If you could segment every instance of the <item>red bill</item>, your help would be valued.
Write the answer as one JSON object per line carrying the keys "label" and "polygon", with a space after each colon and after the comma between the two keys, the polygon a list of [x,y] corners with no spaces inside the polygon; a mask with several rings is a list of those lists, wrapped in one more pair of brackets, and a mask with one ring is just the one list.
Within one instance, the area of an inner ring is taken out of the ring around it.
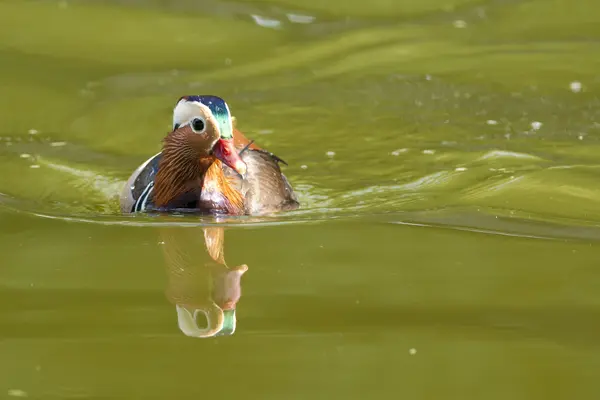
{"label": "red bill", "polygon": [[229,139],[219,139],[213,148],[215,157],[234,170],[244,178],[247,170],[247,166],[242,160],[235,148],[233,138]]}

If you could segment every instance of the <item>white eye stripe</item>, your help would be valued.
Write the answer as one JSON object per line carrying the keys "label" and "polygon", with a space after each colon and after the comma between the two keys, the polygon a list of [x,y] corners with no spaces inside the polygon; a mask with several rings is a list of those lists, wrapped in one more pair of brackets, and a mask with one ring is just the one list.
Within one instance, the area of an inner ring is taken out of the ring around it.
{"label": "white eye stripe", "polygon": [[[195,119],[201,119],[206,126],[207,122],[206,120],[211,113],[209,108],[201,103],[197,102],[192,102],[181,99],[178,103],[173,111],[173,129],[175,129],[188,125],[193,128],[192,123]],[[201,113],[199,109],[203,109]],[[201,134],[201,131],[197,132]]]}

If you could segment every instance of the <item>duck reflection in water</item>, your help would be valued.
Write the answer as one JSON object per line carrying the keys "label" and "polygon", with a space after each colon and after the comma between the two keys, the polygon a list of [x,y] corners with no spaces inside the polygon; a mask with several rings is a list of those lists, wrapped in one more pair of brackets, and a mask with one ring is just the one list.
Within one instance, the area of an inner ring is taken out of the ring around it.
{"label": "duck reflection in water", "polygon": [[186,335],[191,337],[204,338],[225,335],[232,335],[236,329],[236,307],[241,295],[241,277],[249,269],[245,264],[231,268],[227,266],[224,256],[224,229],[220,227],[203,228],[203,235],[199,235],[198,228],[160,228],[163,252],[165,257],[168,282],[165,293],[167,298],[176,308],[179,329]]}

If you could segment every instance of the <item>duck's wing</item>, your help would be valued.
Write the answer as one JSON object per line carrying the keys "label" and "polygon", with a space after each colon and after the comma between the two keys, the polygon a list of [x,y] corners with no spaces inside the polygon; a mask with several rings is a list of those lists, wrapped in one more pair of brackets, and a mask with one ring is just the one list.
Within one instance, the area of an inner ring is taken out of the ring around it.
{"label": "duck's wing", "polygon": [[246,179],[242,182],[240,178],[230,169],[224,172],[232,179],[236,180],[245,198],[245,208],[247,213],[251,215],[266,214],[281,211],[292,210],[299,207],[299,203],[296,195],[288,180],[282,172],[279,166],[280,159],[265,150],[246,150],[240,155],[247,166]]}
{"label": "duck's wing", "polygon": [[147,160],[134,171],[123,188],[120,198],[120,202],[121,212],[128,213],[142,211],[148,207],[151,200],[150,195],[152,191],[156,174],[158,170],[161,153],[161,151]]}

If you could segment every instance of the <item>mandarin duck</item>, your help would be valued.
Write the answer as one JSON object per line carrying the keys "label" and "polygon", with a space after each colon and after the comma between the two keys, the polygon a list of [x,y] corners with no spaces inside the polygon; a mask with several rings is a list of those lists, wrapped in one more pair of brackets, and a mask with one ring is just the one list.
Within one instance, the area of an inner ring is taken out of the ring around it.
{"label": "mandarin duck", "polygon": [[227,103],[219,97],[210,95],[181,96],[174,107],[172,129],[163,140],[162,150],[143,163],[132,173],[121,194],[120,205],[122,213],[149,212],[188,212],[223,215],[259,215],[299,208],[299,202],[288,180],[281,171],[279,163],[287,164],[277,156],[259,147],[247,138],[236,128]]}

